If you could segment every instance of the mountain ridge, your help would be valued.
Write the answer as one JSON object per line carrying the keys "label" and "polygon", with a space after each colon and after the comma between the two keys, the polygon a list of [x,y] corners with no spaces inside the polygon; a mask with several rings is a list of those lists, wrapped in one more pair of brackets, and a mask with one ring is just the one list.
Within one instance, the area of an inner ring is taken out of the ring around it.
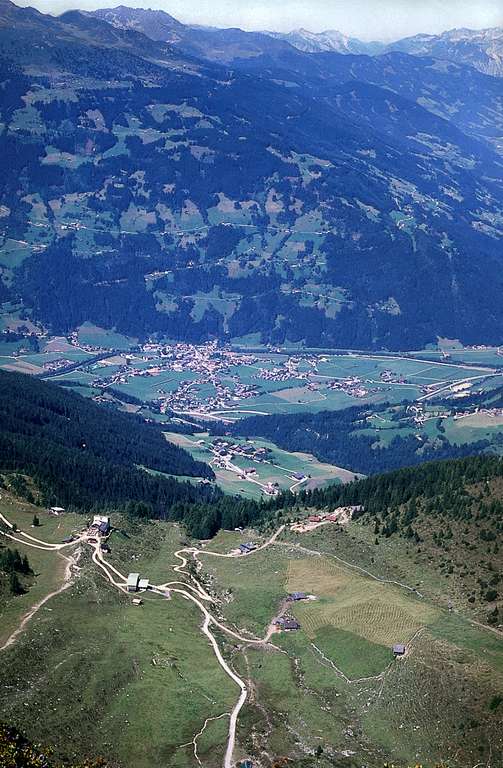
{"label": "mountain ridge", "polygon": [[[194,52],[208,40],[200,29],[189,54],[176,45],[150,39],[138,30],[120,29],[96,17],[74,12],[55,18],[18,9],[4,0],[4,22],[0,29],[0,53],[5,73],[5,131],[1,138],[3,154],[10,158],[2,196],[4,255],[1,260],[4,312],[19,312],[56,333],[67,333],[87,320],[143,339],[151,335],[197,341],[209,338],[238,339],[251,334],[261,343],[303,342],[310,346],[369,348],[418,348],[441,336],[470,342],[499,341],[503,332],[498,240],[503,229],[500,158],[494,150],[496,117],[503,125],[503,107],[493,78],[454,64],[438,69],[434,61],[392,52],[384,58],[330,53],[306,54],[283,42],[241,32],[211,33],[231,47],[199,59]],[[243,57],[242,36],[251,55]]]}
{"label": "mountain ridge", "polygon": [[479,30],[461,29],[449,30],[439,35],[417,35],[397,41],[387,46],[386,50],[399,50],[416,55],[426,55],[446,60],[469,64],[483,73],[499,77],[503,76],[503,26]]}

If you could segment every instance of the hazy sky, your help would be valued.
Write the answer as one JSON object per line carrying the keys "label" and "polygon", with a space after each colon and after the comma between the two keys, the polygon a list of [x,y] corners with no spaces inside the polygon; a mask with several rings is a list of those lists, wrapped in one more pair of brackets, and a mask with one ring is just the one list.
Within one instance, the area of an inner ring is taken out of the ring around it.
{"label": "hazy sky", "polygon": [[503,0],[144,0],[17,0],[18,5],[33,5],[42,11],[56,14],[74,7],[89,9],[114,6],[121,4],[139,7],[162,9],[184,22],[218,26],[237,26],[249,30],[265,29],[283,31],[304,27],[313,31],[337,29],[347,34],[369,40],[391,40],[421,32],[436,33],[456,27],[480,28],[503,25]]}

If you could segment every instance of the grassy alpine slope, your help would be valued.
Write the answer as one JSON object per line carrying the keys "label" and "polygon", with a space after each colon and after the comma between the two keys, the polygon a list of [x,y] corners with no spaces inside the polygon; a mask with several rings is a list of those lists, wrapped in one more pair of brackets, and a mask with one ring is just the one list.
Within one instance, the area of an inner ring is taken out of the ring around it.
{"label": "grassy alpine slope", "polygon": [[[442,602],[444,576],[432,570],[425,585],[410,584],[425,596],[392,582],[408,583],[406,551],[401,539],[392,535],[381,546],[378,562],[365,536],[367,528],[360,520],[339,531],[334,525],[298,537],[286,531],[272,546],[243,559],[212,557],[204,551],[225,553],[242,540],[268,538],[252,531],[220,533],[200,551],[201,570],[198,578],[215,598],[218,619],[234,631],[259,637],[285,606],[285,597],[291,590],[306,590],[317,599],[286,608],[302,625],[297,633],[272,635],[277,649],[240,643],[215,630],[223,655],[249,687],[249,697],[239,717],[235,759],[251,756],[258,766],[286,757],[295,768],[340,766],[381,768],[388,759],[400,767],[419,762],[429,766],[441,761],[451,768],[464,768],[492,755],[493,762],[501,759],[501,693],[503,689],[502,637],[471,622],[463,607],[450,612]],[[178,768],[191,768],[194,763],[193,739],[208,718],[212,718],[196,744],[204,768],[221,768],[229,718],[224,715],[234,704],[238,691],[218,666],[201,631],[200,612],[177,594],[165,602],[147,593],[139,609],[101,577],[84,548],[71,586],[35,615],[14,644],[2,652],[0,703],[5,719],[23,729],[30,738],[55,745],[58,757],[104,756],[115,768],[149,768],[160,763]],[[172,574],[176,551],[189,543],[182,528],[173,523],[137,521],[115,514],[109,561],[121,571],[138,570],[156,583],[186,576]],[[5,513],[25,529],[33,508],[12,503]],[[58,537],[53,519],[41,513],[41,539]],[[408,644],[407,657],[394,661],[390,647],[394,641]]]}
{"label": "grassy alpine slope", "polygon": [[444,586],[443,602],[455,601],[476,614],[478,619],[493,626],[503,623],[503,553],[501,549],[502,526],[503,460],[495,456],[484,455],[440,462],[433,462],[367,478],[345,486],[336,486],[300,494],[299,503],[321,509],[331,508],[347,504],[364,506],[364,512],[359,514],[356,522],[361,533],[360,538],[368,546],[372,559],[379,560],[383,550],[393,550],[396,540],[407,554],[404,575],[415,573],[423,581],[432,570],[441,576]]}

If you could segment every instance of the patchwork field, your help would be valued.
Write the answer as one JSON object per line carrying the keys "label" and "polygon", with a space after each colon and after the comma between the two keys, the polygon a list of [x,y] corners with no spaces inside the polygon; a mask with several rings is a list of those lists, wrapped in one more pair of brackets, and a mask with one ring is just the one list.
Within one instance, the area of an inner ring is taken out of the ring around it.
{"label": "patchwork field", "polygon": [[[354,353],[323,354],[306,351],[273,352],[264,350],[239,348],[244,352],[234,352],[227,371],[221,377],[223,383],[233,389],[236,383],[256,387],[256,393],[244,401],[215,409],[221,415],[238,418],[254,413],[272,414],[305,411],[335,410],[361,403],[379,404],[385,402],[395,403],[414,400],[428,394],[430,387],[449,390],[450,385],[467,380],[472,387],[481,382],[490,386],[492,372],[502,368],[502,358],[494,353],[479,360],[474,353],[468,363],[437,359],[434,353],[427,352],[423,359],[385,355]],[[114,383],[114,387],[147,403],[155,401],[163,391],[174,392],[182,381],[193,380],[195,384],[192,391],[203,403],[216,394],[212,376],[203,381],[196,370],[191,369],[190,354],[183,366],[183,371],[163,370],[164,358],[150,349],[147,356],[130,351],[127,367],[121,370],[125,378]],[[89,345],[97,350],[132,350],[138,341],[87,323],[78,330],[71,344],[58,345],[51,339],[45,341],[39,353],[27,353],[19,349],[18,342],[3,346],[4,359],[0,359],[2,367],[30,372],[41,372],[45,364],[55,361],[54,352],[58,350],[65,359],[85,361],[86,353],[78,345]],[[89,372],[101,380],[118,373],[118,369],[104,370],[103,363],[86,370],[85,366],[72,374],[72,379]],[[239,355],[252,356],[251,362],[240,361]],[[293,357],[301,361],[291,368],[289,362]],[[139,373],[149,368],[153,374],[145,377]],[[281,370],[289,372],[285,377],[276,375]],[[194,347],[196,355],[203,347]],[[341,386],[332,387],[333,382],[339,382]],[[83,383],[91,382],[86,378]]]}
{"label": "patchwork field", "polygon": [[[298,619],[301,627],[297,632],[274,634],[272,640],[286,652],[288,657],[276,654],[262,655],[250,648],[238,669],[252,671],[255,684],[255,737],[269,725],[271,742],[280,754],[288,752],[295,732],[298,747],[322,748],[327,758],[336,759],[337,747],[355,754],[355,767],[364,756],[369,766],[380,766],[391,753],[399,766],[416,759],[428,765],[443,759],[453,766],[465,766],[483,750],[502,746],[496,719],[487,718],[488,706],[494,693],[503,683],[501,641],[490,632],[469,625],[465,619],[397,585],[376,580],[325,555],[316,556],[314,542],[324,539],[320,530],[288,545],[280,542],[270,549],[237,561],[203,557],[204,572],[223,597],[223,614],[236,627],[260,634],[267,625],[267,618],[285,610]],[[315,595],[317,600],[285,603],[287,593],[298,590]],[[396,642],[407,644],[405,658],[394,660],[390,647]],[[313,548],[313,554],[306,556],[303,545]],[[264,723],[261,714],[265,708],[270,718]],[[224,543],[234,546],[236,534]]]}
{"label": "patchwork field", "polygon": [[419,629],[434,621],[438,612],[404,594],[398,587],[357,577],[329,560],[317,559],[313,568],[312,557],[302,561],[293,561],[289,563],[287,591],[291,592],[302,589],[319,596],[320,600],[299,603],[293,609],[303,628],[312,640],[322,627],[334,627],[356,635],[378,645],[390,647],[395,643],[407,643]]}
{"label": "patchwork field", "polygon": [[[274,350],[257,347],[219,347],[215,344],[146,344],[139,347],[137,341],[87,323],[72,338],[52,337],[39,341],[39,351],[22,349],[18,342],[4,343],[0,349],[0,367],[50,378],[80,394],[167,424],[182,422],[198,430],[222,420],[238,432],[240,420],[249,416],[291,415],[369,406],[367,424],[358,424],[358,435],[375,437],[375,447],[389,448],[395,438],[417,438],[419,448],[433,452],[447,440],[451,445],[487,441],[495,451],[502,452],[503,422],[497,404],[503,380],[503,358],[493,350],[488,360],[478,358],[474,349],[470,361],[447,360],[428,350],[424,357],[314,350]],[[277,491],[293,487],[292,476],[300,473],[307,477],[298,487],[311,488],[347,477],[336,467],[321,463],[327,457],[319,444],[319,462],[310,455],[289,453],[271,444],[271,457],[276,467],[254,464],[257,475],[243,483],[237,471],[225,466],[214,466],[220,486],[231,493],[259,499],[268,483],[278,484]],[[484,392],[490,409],[493,390],[496,404],[495,413],[458,417],[456,399],[447,409],[435,400],[456,397],[462,409],[465,396]],[[187,442],[184,447],[206,461],[205,451]],[[288,445],[286,438],[283,446],[311,450],[310,444]],[[236,468],[250,468],[238,458]],[[345,466],[340,456],[333,463]],[[368,462],[358,467],[365,472]]]}

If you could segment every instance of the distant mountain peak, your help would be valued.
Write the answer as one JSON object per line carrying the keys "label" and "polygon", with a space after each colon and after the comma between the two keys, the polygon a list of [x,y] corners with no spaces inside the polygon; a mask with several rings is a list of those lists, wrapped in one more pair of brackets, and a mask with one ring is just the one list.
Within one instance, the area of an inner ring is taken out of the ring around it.
{"label": "distant mountain peak", "polygon": [[457,28],[446,31],[439,35],[420,34],[397,41],[387,46],[388,51],[397,50],[414,55],[431,56],[435,58],[449,60],[459,64],[468,64],[486,74],[497,76],[503,76],[503,27],[494,27],[480,30],[472,30],[465,28]]}
{"label": "distant mountain peak", "polygon": [[133,30],[141,32],[153,40],[167,42],[174,42],[178,39],[178,35],[185,27],[182,23],[165,11],[157,9],[133,8],[123,5],[110,8],[99,9],[88,14],[107,22],[118,29]]}
{"label": "distant mountain peak", "polygon": [[372,55],[380,52],[385,48],[384,44],[376,42],[371,42],[367,43],[348,36],[338,30],[331,29],[318,32],[313,32],[302,27],[287,33],[271,32],[264,33],[274,38],[284,40],[297,49],[307,53],[330,52],[360,54],[367,54]]}

